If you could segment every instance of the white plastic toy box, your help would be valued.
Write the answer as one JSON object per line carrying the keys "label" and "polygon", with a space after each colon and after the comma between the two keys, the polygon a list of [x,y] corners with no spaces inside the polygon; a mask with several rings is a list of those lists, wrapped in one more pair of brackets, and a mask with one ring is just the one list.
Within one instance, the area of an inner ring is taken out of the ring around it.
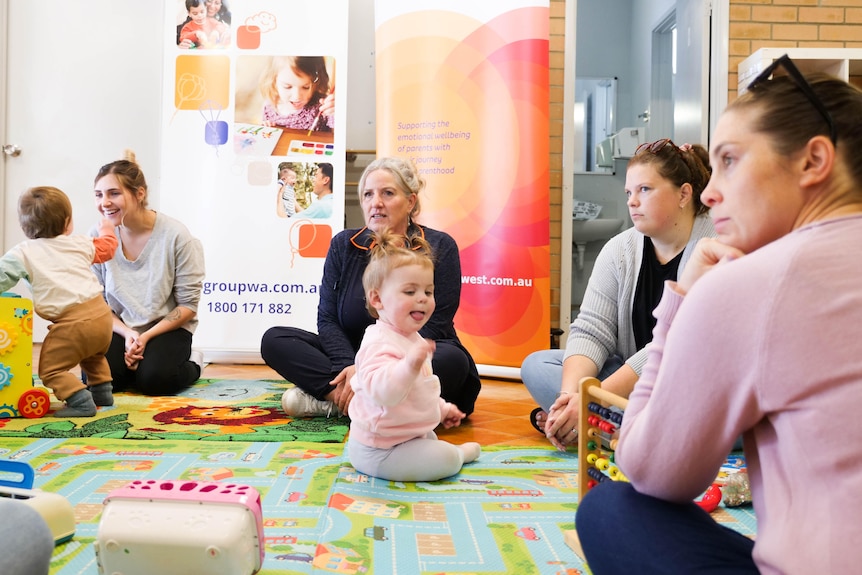
{"label": "white plastic toy box", "polygon": [[76,528],[74,510],[70,502],[62,495],[37,489],[32,489],[35,476],[34,470],[28,463],[8,460],[0,460],[0,497],[4,497],[19,500],[36,510],[45,521],[51,531],[56,546],[73,538]]}
{"label": "white plastic toy box", "polygon": [[252,575],[261,569],[265,551],[264,546],[260,495],[253,487],[228,483],[173,480],[141,480],[110,492],[105,501],[95,544],[98,568],[100,575]]}

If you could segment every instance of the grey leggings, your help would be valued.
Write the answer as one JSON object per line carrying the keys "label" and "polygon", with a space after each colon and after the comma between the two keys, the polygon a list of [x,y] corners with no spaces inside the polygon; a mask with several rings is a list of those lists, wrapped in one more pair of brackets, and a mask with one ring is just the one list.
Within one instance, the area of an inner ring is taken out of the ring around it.
{"label": "grey leggings", "polygon": [[464,461],[463,451],[459,447],[437,438],[436,434],[432,431],[425,436],[406,441],[388,449],[376,448],[365,445],[354,439],[349,439],[347,449],[350,462],[357,471],[370,476],[393,481],[415,482],[420,481],[433,481],[457,474],[462,468]]}

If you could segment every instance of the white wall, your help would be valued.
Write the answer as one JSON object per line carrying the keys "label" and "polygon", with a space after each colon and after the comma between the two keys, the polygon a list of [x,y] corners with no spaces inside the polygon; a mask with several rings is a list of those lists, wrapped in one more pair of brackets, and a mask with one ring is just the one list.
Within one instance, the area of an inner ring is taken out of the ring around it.
{"label": "white wall", "polygon": [[349,34],[348,39],[349,67],[348,72],[349,98],[347,104],[348,121],[347,132],[347,148],[357,150],[371,150],[376,148],[376,102],[375,95],[376,89],[374,59],[375,52],[374,39],[374,0],[349,0]]}
{"label": "white wall", "polygon": [[[66,191],[73,203],[75,231],[85,234],[96,220],[93,198],[93,180],[100,166],[122,157],[123,149],[132,148],[145,173],[150,187],[149,203],[158,210],[162,204],[161,133],[164,34],[164,2],[151,0],[144,6],[137,0],[0,0],[0,107],[0,144],[15,143],[25,150],[19,158],[0,157],[0,244],[2,253],[25,238],[17,222],[17,198],[21,190],[34,185],[52,185]],[[374,0],[350,0],[349,68],[347,148],[374,149],[375,145]],[[42,341],[48,324],[38,318],[34,327],[34,340]],[[30,292],[21,284],[14,291],[28,296]]]}
{"label": "white wall", "polygon": [[[161,194],[161,93],[163,60],[163,3],[151,0],[143,11],[138,0],[0,0],[0,88],[9,81],[9,92],[0,90],[0,144],[17,143],[26,149],[20,158],[0,158],[0,203],[1,243],[3,251],[25,238],[18,227],[14,204],[22,186],[49,184],[65,190],[72,197],[77,232],[85,233],[93,222],[92,184],[99,166],[119,158],[126,147],[134,150],[149,182],[151,206],[159,209]],[[351,149],[375,149],[374,0],[350,0],[349,85],[347,147]],[[73,129],[51,134],[50,138],[26,132],[35,116],[55,115],[74,125]],[[38,151],[49,158],[34,165],[27,162]],[[23,92],[12,89],[21,85],[29,86]],[[92,112],[77,101],[91,103]],[[16,176],[11,184],[4,175]],[[2,25],[8,12],[9,26]],[[9,62],[3,54],[8,49]]]}
{"label": "white wall", "polygon": [[576,62],[575,75],[586,77],[618,77],[617,94],[617,127],[630,125],[632,93],[635,85],[631,71],[631,57],[632,5],[635,0],[578,0],[576,24]]}

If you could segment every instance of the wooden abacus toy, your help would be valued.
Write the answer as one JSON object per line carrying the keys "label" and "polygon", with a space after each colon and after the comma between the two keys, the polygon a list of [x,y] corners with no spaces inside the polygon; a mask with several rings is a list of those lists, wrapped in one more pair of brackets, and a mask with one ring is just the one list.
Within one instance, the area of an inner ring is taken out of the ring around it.
{"label": "wooden abacus toy", "polygon": [[[578,485],[579,501],[593,487],[604,480],[629,481],[614,463],[613,456],[617,441],[614,436],[622,424],[623,411],[627,408],[628,400],[602,388],[599,379],[589,377],[579,381],[580,396],[578,431]],[[713,484],[695,503],[709,513],[715,510],[722,499],[722,492],[717,484]],[[567,545],[585,560],[575,529],[564,531],[564,539]]]}
{"label": "wooden abacus toy", "polygon": [[600,380],[593,378],[583,378],[580,382],[580,407],[578,425],[578,477],[579,499],[591,488],[598,483],[607,480],[625,480],[625,476],[613,462],[612,455],[617,441],[613,436],[622,424],[622,412],[627,406],[628,400],[601,388]]}
{"label": "wooden abacus toy", "polygon": [[[595,485],[606,480],[626,481],[625,476],[613,462],[612,456],[617,440],[613,437],[622,422],[622,412],[627,406],[628,400],[601,388],[601,382],[592,376],[579,381],[580,404],[578,426],[578,491],[580,500],[587,491]],[[564,531],[564,541],[576,554],[585,559],[576,531],[572,529]]]}

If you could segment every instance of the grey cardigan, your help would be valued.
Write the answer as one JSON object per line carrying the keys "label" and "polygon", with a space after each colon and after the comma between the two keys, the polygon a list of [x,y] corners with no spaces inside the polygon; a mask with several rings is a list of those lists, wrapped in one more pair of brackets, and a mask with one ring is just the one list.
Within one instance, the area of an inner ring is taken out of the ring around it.
{"label": "grey cardigan", "polygon": [[[632,323],[632,308],[642,261],[644,235],[633,228],[629,228],[609,240],[599,253],[589,280],[579,314],[571,325],[563,360],[573,355],[582,355],[591,359],[600,369],[611,355],[619,355],[639,376],[647,358],[647,346],[640,350],[636,348]],[[679,268],[681,274],[697,242],[703,237],[716,237],[710,216],[706,214],[696,217],[689,241],[684,249]]]}

